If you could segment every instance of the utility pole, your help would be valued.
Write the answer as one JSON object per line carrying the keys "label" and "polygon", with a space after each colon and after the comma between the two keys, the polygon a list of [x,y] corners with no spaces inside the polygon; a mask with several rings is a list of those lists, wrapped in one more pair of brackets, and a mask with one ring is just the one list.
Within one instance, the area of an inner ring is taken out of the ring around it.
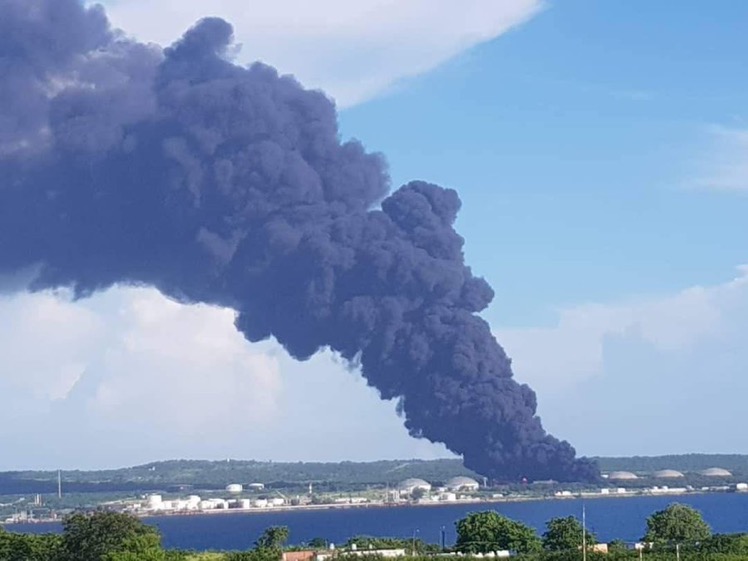
{"label": "utility pole", "polygon": [[678,542],[676,545],[676,561],[680,561],[680,545]]}

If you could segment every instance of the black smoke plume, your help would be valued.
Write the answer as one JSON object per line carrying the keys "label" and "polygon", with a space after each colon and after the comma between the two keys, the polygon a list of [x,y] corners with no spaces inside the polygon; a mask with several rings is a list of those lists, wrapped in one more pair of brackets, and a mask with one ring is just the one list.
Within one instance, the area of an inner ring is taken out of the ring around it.
{"label": "black smoke plume", "polygon": [[492,301],[493,290],[464,264],[463,240],[452,228],[461,203],[455,191],[415,180],[390,193],[384,158],[367,152],[358,141],[340,141],[334,104],[321,92],[304,90],[294,79],[260,63],[240,68],[225,57],[232,40],[232,27],[221,19],[204,19],[167,50],[134,42],[111,28],[101,7],[85,8],[76,0],[0,0],[0,274],[38,268],[32,290],[70,286],[79,298],[118,284],[144,284],[182,302],[204,302],[233,308],[237,313],[236,325],[250,342],[275,337],[293,357],[303,361],[324,347],[332,349],[359,370],[384,399],[397,399],[410,435],[444,443],[478,473],[500,480],[530,479],[587,480],[597,477],[597,466],[585,459],[576,459],[573,447],[546,434],[537,415],[535,392],[513,380],[510,361],[478,314]]}

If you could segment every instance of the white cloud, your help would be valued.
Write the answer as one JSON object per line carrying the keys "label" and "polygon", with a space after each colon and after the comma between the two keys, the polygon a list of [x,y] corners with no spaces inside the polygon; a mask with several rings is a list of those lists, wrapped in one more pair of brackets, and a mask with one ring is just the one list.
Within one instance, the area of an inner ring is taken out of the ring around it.
{"label": "white cloud", "polygon": [[693,187],[725,191],[742,192],[748,191],[748,129],[730,128],[718,126],[708,128],[709,144],[706,155],[698,163],[699,169],[696,177],[691,183]]}
{"label": "white cloud", "polygon": [[0,432],[0,469],[61,466],[71,468],[124,465],[168,458],[247,458],[291,461],[431,457],[448,455],[445,448],[409,438],[392,403],[382,402],[357,373],[348,371],[325,352],[305,363],[294,362],[276,343],[248,344],[233,326],[234,312],[204,305],[182,305],[166,299],[152,288],[116,288],[80,302],[71,302],[67,293],[19,294],[0,298],[0,393],[3,397],[0,425],[14,429]]}
{"label": "white cloud", "polygon": [[195,437],[220,434],[238,425],[265,423],[277,412],[281,384],[278,360],[253,350],[233,327],[233,311],[201,305],[184,306],[166,299],[153,290],[131,289],[115,297],[121,300],[116,337],[92,368],[100,368],[108,374],[100,381],[88,404],[97,417],[113,421],[129,421],[134,411],[147,416],[151,429]]}
{"label": "white cloud", "polygon": [[294,74],[308,87],[322,88],[343,106],[355,104],[387,90],[399,80],[426,72],[470,47],[494,38],[529,19],[542,9],[543,0],[466,0],[459,2],[448,0],[320,0],[314,3],[303,0],[278,0],[274,2],[239,0],[104,0],[113,23],[140,39],[165,45],[172,42],[201,17],[220,16],[233,23],[237,42],[243,46],[239,59],[245,62],[261,60],[279,68],[280,72]]}
{"label": "white cloud", "polygon": [[0,366],[0,381],[6,392],[15,391],[37,398],[50,400],[64,398],[84,372],[86,358],[99,343],[100,319],[85,309],[76,307],[50,293],[36,295],[24,295],[0,298],[0,355],[2,359]]}
{"label": "white cloud", "polygon": [[[19,407],[0,411],[2,422],[43,427],[52,422],[70,438],[94,426],[148,441],[148,434],[158,434],[159,439],[217,437],[234,425],[269,423],[277,412],[281,386],[278,359],[254,351],[234,329],[232,312],[202,305],[184,306],[171,302],[150,289],[118,289],[79,303],[71,302],[65,293],[22,294],[0,299],[0,357],[0,386],[5,402],[12,401]],[[120,443],[104,441],[98,453],[103,457]],[[19,452],[31,443],[20,439],[5,453]]]}
{"label": "white cloud", "polygon": [[597,454],[649,454],[690,451],[748,451],[748,437],[740,428],[746,419],[743,400],[748,384],[742,366],[748,362],[748,348],[742,344],[748,324],[748,268],[742,266],[736,279],[714,286],[688,288],[675,294],[616,303],[583,305],[560,311],[557,325],[546,328],[497,331],[497,337],[512,357],[516,375],[538,390],[540,411],[549,428],[578,445],[583,452]]}

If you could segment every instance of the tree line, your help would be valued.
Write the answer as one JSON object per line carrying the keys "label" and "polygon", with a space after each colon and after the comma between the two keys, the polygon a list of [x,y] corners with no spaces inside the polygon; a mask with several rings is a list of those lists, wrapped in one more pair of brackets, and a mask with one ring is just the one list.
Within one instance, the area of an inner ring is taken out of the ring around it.
{"label": "tree line", "polygon": [[[448,551],[468,556],[506,550],[522,561],[579,561],[582,557],[582,543],[588,546],[586,557],[592,561],[635,561],[646,556],[648,561],[672,561],[677,558],[683,561],[735,561],[748,558],[748,534],[714,534],[699,512],[686,505],[674,504],[651,515],[647,521],[646,532],[641,539],[644,549],[632,550],[629,545],[617,540],[608,544],[608,553],[604,554],[594,549],[598,537],[584,529],[581,522],[573,516],[549,520],[542,535],[531,527],[493,511],[475,512],[456,522],[457,541]],[[73,514],[64,520],[62,533],[37,535],[19,534],[0,529],[0,561],[280,561],[284,549],[327,549],[327,541],[319,538],[295,548],[288,548],[289,529],[279,526],[268,528],[256,541],[252,550],[240,552],[201,553],[163,549],[159,532],[132,515],[104,511],[91,514]],[[346,547],[357,545],[359,555],[370,549],[404,549],[412,559],[426,558],[443,552],[440,547],[417,539],[379,538],[360,536],[349,539]],[[346,554],[342,551],[338,554],[345,559]]]}

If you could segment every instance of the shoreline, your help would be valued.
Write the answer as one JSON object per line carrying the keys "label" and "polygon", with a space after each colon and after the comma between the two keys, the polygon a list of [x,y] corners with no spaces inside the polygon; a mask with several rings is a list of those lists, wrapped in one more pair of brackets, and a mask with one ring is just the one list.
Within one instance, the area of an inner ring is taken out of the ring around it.
{"label": "shoreline", "polygon": [[[255,507],[244,509],[237,508],[188,511],[131,513],[141,519],[206,516],[268,514],[268,513],[307,512],[334,510],[363,509],[433,508],[463,505],[472,505],[490,507],[494,505],[523,502],[535,502],[608,499],[626,499],[660,497],[679,497],[691,495],[722,494],[731,494],[735,491],[717,490],[690,490],[675,492],[638,492],[605,494],[597,493],[583,493],[560,496],[510,496],[501,498],[479,499],[459,499],[451,501],[439,501],[391,503],[379,502],[343,504],[287,505],[268,507]],[[0,522],[0,527],[11,527],[21,525],[60,524],[63,518],[52,519]]]}

